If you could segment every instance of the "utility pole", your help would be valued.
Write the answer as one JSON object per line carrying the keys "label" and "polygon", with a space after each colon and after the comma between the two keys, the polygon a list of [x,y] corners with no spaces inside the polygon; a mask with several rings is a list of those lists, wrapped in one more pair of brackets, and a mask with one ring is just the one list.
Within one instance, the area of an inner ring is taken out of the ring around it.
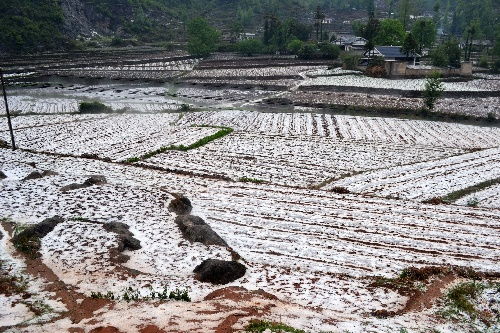
{"label": "utility pole", "polygon": [[14,135],[11,121],[6,92],[4,79],[2,70],[0,67],[0,76],[3,94],[6,112],[11,139],[12,147],[13,150],[16,150]]}

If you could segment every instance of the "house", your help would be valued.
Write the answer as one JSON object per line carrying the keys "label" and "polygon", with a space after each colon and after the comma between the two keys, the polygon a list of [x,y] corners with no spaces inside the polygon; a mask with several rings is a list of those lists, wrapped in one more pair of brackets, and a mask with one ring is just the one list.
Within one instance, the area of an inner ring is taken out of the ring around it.
{"label": "house", "polygon": [[335,40],[334,39],[333,44],[338,45],[342,50],[347,51],[359,51],[364,50],[364,48],[367,42],[367,40],[361,37],[351,36],[340,36]]}
{"label": "house", "polygon": [[254,39],[256,38],[256,34],[254,33],[240,33],[239,36],[239,40],[241,41],[245,40]]}
{"label": "house", "polygon": [[373,50],[365,52],[364,56],[369,58],[380,57],[384,58],[385,61],[405,61],[414,63],[415,62],[419,62],[421,55],[417,54],[411,54],[407,55],[403,53],[400,46],[375,46]]}

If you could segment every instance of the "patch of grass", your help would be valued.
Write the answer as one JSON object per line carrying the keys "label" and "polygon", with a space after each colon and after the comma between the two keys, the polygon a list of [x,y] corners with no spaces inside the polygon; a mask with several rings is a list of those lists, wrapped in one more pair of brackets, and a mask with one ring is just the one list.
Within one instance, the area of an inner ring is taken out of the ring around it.
{"label": "patch of grass", "polygon": [[22,233],[30,226],[23,224],[15,224],[14,231],[12,241],[15,248],[19,251],[27,255],[32,258],[35,258],[39,256],[38,252],[41,247],[41,239],[38,237],[29,233]]}
{"label": "patch of grass", "polygon": [[441,275],[450,271],[447,268],[434,266],[429,266],[420,268],[410,267],[403,270],[400,275],[394,278],[390,278],[380,277],[370,284],[370,287],[391,289],[396,291],[403,295],[408,295],[425,288],[424,282],[434,276]]}
{"label": "patch of grass", "polygon": [[259,184],[266,183],[266,181],[259,179],[246,177],[242,177],[238,179],[240,180],[238,181],[243,182]]}
{"label": "patch of grass", "polygon": [[266,330],[270,330],[272,332],[280,332],[301,333],[307,333],[303,330],[297,329],[287,325],[280,323],[275,323],[267,321],[261,320],[257,320],[250,322],[245,328],[245,332],[256,332],[260,333]]}
{"label": "patch of grass", "polygon": [[87,102],[81,102],[79,105],[79,112],[82,113],[105,113],[113,111],[110,107],[98,101],[89,101]]}
{"label": "patch of grass", "polygon": [[177,289],[169,292],[167,287],[165,287],[160,291],[156,291],[151,288],[149,295],[142,295],[139,290],[135,289],[131,287],[127,287],[129,288],[124,289],[121,294],[116,294],[110,291],[104,293],[98,292],[92,292],[90,297],[94,299],[105,299],[115,301],[123,301],[127,302],[144,301],[151,300],[166,301],[170,300],[190,302],[191,300],[188,289]]}
{"label": "patch of grass", "polygon": [[482,182],[477,184],[457,191],[450,193],[442,198],[445,202],[453,202],[459,199],[468,195],[485,189],[492,186],[500,184],[500,177],[498,178]]}
{"label": "patch of grass", "polygon": [[[483,311],[479,311],[476,307],[475,302],[485,289],[490,287],[495,288],[500,292],[500,284],[490,285],[474,281],[469,281],[458,284],[448,290],[448,291],[444,297],[445,308],[438,313],[444,318],[457,320],[458,319],[463,319],[464,315],[473,320],[483,316]],[[481,318],[483,322],[487,318]]]}
{"label": "patch of grass", "polygon": [[26,278],[22,276],[10,275],[8,271],[5,266],[5,262],[0,260],[0,293],[5,295],[16,294],[23,294],[27,292],[28,282]]}
{"label": "patch of grass", "polygon": [[220,128],[220,130],[212,135],[203,138],[188,146],[182,145],[173,145],[165,147],[162,147],[154,151],[149,152],[140,157],[135,157],[127,159],[125,162],[132,163],[148,159],[156,155],[163,153],[167,151],[184,151],[184,152],[198,148],[232,133],[234,130],[231,128],[226,127],[214,126],[200,125],[202,126],[193,126],[196,127],[203,127]]}
{"label": "patch of grass", "polygon": [[183,105],[182,103],[179,110],[183,112],[187,112],[192,110],[192,107],[188,104],[183,103]]}

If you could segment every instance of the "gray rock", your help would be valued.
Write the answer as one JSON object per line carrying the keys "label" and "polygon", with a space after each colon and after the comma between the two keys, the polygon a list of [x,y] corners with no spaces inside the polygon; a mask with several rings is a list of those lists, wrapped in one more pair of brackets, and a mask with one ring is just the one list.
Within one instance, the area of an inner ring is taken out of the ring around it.
{"label": "gray rock", "polygon": [[168,207],[169,211],[170,211],[178,215],[186,215],[191,213],[192,209],[192,205],[190,201],[187,197],[183,196],[179,196],[179,197],[171,201]]}
{"label": "gray rock", "polygon": [[102,226],[106,231],[116,233],[118,236],[119,246],[118,250],[121,252],[125,250],[129,250],[132,251],[141,249],[140,241],[135,238],[134,237],[133,233],[129,231],[129,226],[123,223],[119,222],[110,222],[112,223],[107,223]]}
{"label": "gray rock", "polygon": [[0,171],[0,179],[4,179],[8,177],[7,176],[4,172]]}
{"label": "gray rock", "polygon": [[59,189],[61,190],[59,191],[66,192],[74,190],[89,187],[82,184],[74,183],[67,185]]}
{"label": "gray rock", "polygon": [[222,285],[230,283],[244,276],[246,272],[246,267],[242,264],[235,261],[225,261],[214,259],[209,259],[204,261],[194,269],[196,279],[202,282],[208,282],[214,284]]}
{"label": "gray rock", "polygon": [[207,245],[215,245],[227,247],[227,243],[207,224],[199,217],[191,215],[178,215],[175,221],[183,235],[184,238],[191,242],[198,242]]}
{"label": "gray rock", "polygon": [[92,176],[86,180],[85,179],[84,185],[91,186],[96,185],[100,185],[108,183],[105,177],[105,176],[98,175],[94,175]]}
{"label": "gray rock", "polygon": [[23,179],[24,181],[29,180],[31,180],[43,178],[43,175],[38,171],[34,171],[32,172],[27,176]]}

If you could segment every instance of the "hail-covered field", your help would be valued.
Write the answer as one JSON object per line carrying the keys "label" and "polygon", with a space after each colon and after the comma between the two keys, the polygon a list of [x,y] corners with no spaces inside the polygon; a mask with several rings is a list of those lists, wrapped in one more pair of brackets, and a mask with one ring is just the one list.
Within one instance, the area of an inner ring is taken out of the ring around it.
{"label": "hail-covered field", "polygon": [[400,119],[394,118],[347,116],[324,113],[275,113],[240,111],[209,111],[211,112],[190,113],[185,115],[178,123],[187,125],[200,124],[228,126],[238,130],[268,134],[300,135],[328,137],[339,140],[356,140],[415,145],[424,145],[434,147],[479,148],[487,148],[500,146],[500,129],[496,127],[484,127],[442,122]]}
{"label": "hail-covered field", "polygon": [[[31,150],[72,155],[92,154],[104,158],[109,158],[113,160],[124,160],[134,157],[139,157],[149,152],[173,145],[184,145],[188,146],[205,137],[216,133],[217,129],[206,127],[180,127],[171,125],[179,119],[179,114],[165,114],[131,114],[114,116],[98,119],[83,119],[78,121],[50,123],[42,126],[22,127],[16,129],[17,142],[19,147]],[[2,139],[9,140],[9,132],[5,130],[0,135]]]}
{"label": "hail-covered field", "polygon": [[[18,151],[9,150],[10,135],[6,121],[0,121],[0,286],[13,281],[28,281],[29,288],[18,294],[0,290],[0,329],[16,324],[24,332],[90,331],[107,326],[117,326],[120,332],[145,332],[149,322],[168,332],[240,332],[254,317],[285,323],[309,332],[429,332],[435,329],[443,333],[497,330],[498,324],[483,313],[498,313],[497,287],[500,267],[500,128],[494,118],[498,101],[498,79],[483,75],[471,80],[444,83],[448,96],[439,100],[438,111],[458,113],[465,119],[428,118],[414,112],[423,102],[411,94],[422,89],[424,79],[373,79],[352,71],[330,69],[321,61],[304,62],[286,57],[254,58],[220,55],[202,62],[182,54],[160,55],[154,52],[143,61],[135,57],[118,61],[80,59],[78,65],[57,60],[45,69],[34,65],[27,84],[8,88]],[[481,319],[451,320],[442,315],[447,289],[479,277],[492,283],[475,296],[481,302]],[[190,214],[201,217],[228,246],[191,242],[169,205],[184,194],[194,207]],[[207,259],[237,261],[247,268],[243,276],[223,286],[202,281],[192,270]],[[64,220],[40,240],[40,258],[21,257],[19,244],[11,241],[13,235],[56,214]],[[140,301],[99,299],[134,291],[144,297],[164,288],[187,290],[193,303],[146,299]],[[108,113],[80,114],[79,103],[96,100],[113,108]],[[410,286],[401,273],[411,274],[410,266],[426,273],[430,266],[442,270],[429,278],[416,277]],[[123,222],[141,247],[132,249],[136,243],[115,230]],[[258,291],[251,296],[226,296],[240,289],[221,289],[228,286]],[[43,73],[82,78],[51,78],[46,82],[29,82]],[[328,104],[348,106],[349,111],[334,111]],[[411,97],[400,97],[389,90],[405,91]],[[409,111],[400,115],[388,109]],[[382,91],[370,96],[373,87]],[[458,95],[470,91],[471,98]],[[176,82],[162,82],[176,76]]]}
{"label": "hail-covered field", "polygon": [[345,187],[352,191],[379,195],[422,200],[445,196],[450,193],[487,181],[495,179],[500,177],[500,148],[494,148],[447,158],[437,161],[412,164],[412,165],[394,167],[345,178],[329,185]]}

